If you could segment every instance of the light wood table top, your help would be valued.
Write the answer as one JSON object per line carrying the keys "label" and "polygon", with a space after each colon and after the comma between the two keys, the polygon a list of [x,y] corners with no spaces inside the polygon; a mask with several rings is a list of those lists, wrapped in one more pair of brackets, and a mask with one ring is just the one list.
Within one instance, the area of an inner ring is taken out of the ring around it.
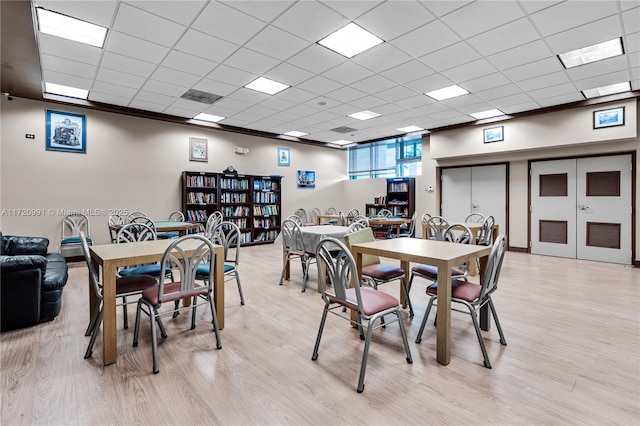
{"label": "light wood table top", "polygon": [[[167,221],[159,221],[154,223],[157,232],[177,232],[181,235],[184,235],[187,230],[194,229],[200,226],[201,224],[197,222]],[[117,232],[121,229],[123,225],[119,224],[108,226],[113,230]]]}
{"label": "light wood table top", "polygon": [[[317,225],[321,225],[323,219],[325,219],[328,221],[335,221],[340,222],[340,216],[337,214],[333,215],[329,214],[323,214],[321,215],[317,215]],[[338,225],[340,225],[339,222]]]}
{"label": "light wood table top", "polygon": [[[483,275],[491,249],[491,247],[452,243],[448,242],[413,238],[394,238],[365,243],[353,244],[351,250],[356,260],[359,273],[362,274],[362,254],[369,254],[387,258],[400,259],[407,283],[410,277],[410,262],[433,265],[438,268],[438,310],[437,333],[437,359],[439,363],[446,365],[450,363],[451,343],[451,267],[466,261],[474,262],[476,258],[481,258],[481,275]],[[400,300],[404,300],[405,296],[402,286],[400,286]]]}
{"label": "light wood table top", "polygon": [[[96,270],[102,270],[103,300],[103,357],[104,365],[115,363],[117,359],[116,310],[116,278],[117,268],[155,262],[160,261],[168,246],[176,241],[170,239],[116,244],[94,245],[89,247],[92,261]],[[224,247],[220,245],[214,245],[215,255],[214,272],[215,282],[222,284],[214,286],[214,300],[220,329],[224,328]],[[187,253],[191,255],[203,242],[193,240],[188,244],[184,243],[183,248],[187,249]],[[93,311],[94,307],[99,302],[91,288],[91,283],[89,282],[90,297],[89,310],[89,316]]]}

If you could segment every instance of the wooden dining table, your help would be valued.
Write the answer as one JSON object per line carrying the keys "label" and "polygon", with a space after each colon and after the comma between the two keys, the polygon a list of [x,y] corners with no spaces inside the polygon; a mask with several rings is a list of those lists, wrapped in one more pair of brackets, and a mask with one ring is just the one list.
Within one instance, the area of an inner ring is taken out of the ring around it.
{"label": "wooden dining table", "polygon": [[320,214],[322,215],[317,215],[317,225],[321,225],[323,220],[327,220],[329,223],[333,222],[338,224],[339,226],[340,224],[340,215],[336,214]]}
{"label": "wooden dining table", "polygon": [[412,218],[396,217],[372,217],[368,219],[369,221],[369,225],[373,227],[377,226],[395,228],[396,230],[396,236],[399,237],[400,233],[401,225],[406,224],[410,224],[413,220]]}
{"label": "wooden dining table", "polygon": [[[139,242],[114,244],[94,245],[89,247],[92,262],[96,271],[101,270],[101,282],[103,286],[103,358],[104,366],[117,362],[116,306],[116,274],[118,268],[160,261],[168,246],[176,241],[170,239]],[[215,259],[214,268],[215,285],[213,294],[217,317],[220,329],[224,329],[224,246],[214,244]],[[89,279],[89,317],[99,302]],[[201,245],[201,241],[193,240],[181,246],[190,256]]]}
{"label": "wooden dining table", "polygon": [[[154,223],[157,233],[164,232],[178,232],[179,235],[182,236],[189,230],[199,227],[202,224],[198,222],[176,221],[159,221]],[[109,226],[112,230],[117,232],[122,228],[123,224],[115,224]]]}
{"label": "wooden dining table", "polygon": [[[352,244],[351,248],[360,276],[362,272],[362,258],[364,254],[375,255],[387,258],[400,259],[401,267],[405,272],[405,279],[407,283],[410,278],[410,262],[433,265],[438,268],[438,298],[437,345],[437,361],[441,364],[446,365],[450,363],[451,349],[451,270],[453,266],[467,261],[473,262],[480,257],[481,277],[484,275],[491,247],[455,243],[415,238],[394,238],[364,243]],[[481,313],[481,328],[488,330],[488,309]],[[405,300],[404,288],[400,286],[400,300]],[[352,310],[352,318],[355,322],[355,315]]]}

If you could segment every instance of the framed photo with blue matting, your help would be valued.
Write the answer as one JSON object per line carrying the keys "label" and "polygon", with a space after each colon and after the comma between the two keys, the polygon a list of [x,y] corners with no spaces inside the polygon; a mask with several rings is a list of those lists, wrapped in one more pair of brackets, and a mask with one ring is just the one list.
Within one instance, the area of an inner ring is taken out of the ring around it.
{"label": "framed photo with blue matting", "polygon": [[50,110],[46,110],[46,150],[86,153],[86,119],[85,115]]}
{"label": "framed photo with blue matting", "polygon": [[504,139],[504,130],[502,125],[497,127],[489,128],[483,130],[484,136],[484,144],[489,143],[503,141]]}
{"label": "framed photo with blue matting", "polygon": [[594,111],[593,116],[593,128],[596,129],[610,127],[620,126],[624,126],[625,122],[624,114],[625,116],[624,106],[620,107]]}
{"label": "framed photo with blue matting", "polygon": [[290,148],[282,147],[278,147],[277,151],[278,159],[278,166],[290,166]]}

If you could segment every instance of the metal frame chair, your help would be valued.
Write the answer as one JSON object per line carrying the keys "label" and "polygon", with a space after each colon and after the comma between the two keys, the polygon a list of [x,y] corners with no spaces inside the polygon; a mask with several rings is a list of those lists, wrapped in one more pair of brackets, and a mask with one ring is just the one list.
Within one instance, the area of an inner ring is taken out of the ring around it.
{"label": "metal frame chair", "polygon": [[311,211],[310,216],[311,222],[315,224],[317,224],[318,218],[318,216],[322,214],[320,209],[318,208],[313,208]]}
{"label": "metal frame chair", "polygon": [[[500,273],[506,250],[506,237],[503,233],[496,240],[489,256],[486,272],[480,284],[452,279],[452,289],[451,293],[452,311],[466,312],[454,308],[453,303],[461,304],[465,306],[471,316],[484,359],[484,366],[491,369],[491,365],[477,317],[479,309],[487,305],[491,312],[500,337],[500,343],[506,347],[507,343],[491,296],[497,289]],[[430,298],[415,342],[420,344],[429,313],[437,300],[437,287],[435,283],[426,288]]]}
{"label": "metal frame chair", "polygon": [[294,220],[286,219],[282,224],[281,229],[281,233],[283,237],[283,243],[285,250],[285,260],[284,260],[280,278],[279,285],[282,285],[284,279],[285,271],[291,260],[296,259],[301,262],[303,273],[303,283],[302,292],[306,291],[306,282],[308,278],[309,267],[311,263],[315,261],[315,253],[308,252],[305,247],[300,227]]}
{"label": "metal frame chair", "polygon": [[402,227],[406,225],[401,225],[400,233],[399,236],[402,237],[414,237],[415,235],[415,228],[416,218],[417,212],[416,214],[415,210],[412,216],[411,221],[408,226],[404,228]]}
{"label": "metal frame chair", "polygon": [[110,215],[108,218],[108,223],[110,238],[111,243],[115,243],[117,236],[118,231],[117,230],[112,228],[112,226],[119,225],[124,225],[126,222],[126,218],[123,217],[119,215],[113,214],[115,215]]}
{"label": "metal frame chair", "polygon": [[180,211],[175,211],[171,213],[168,218],[168,221],[183,222],[185,221],[185,217],[183,213]]}
{"label": "metal frame chair", "polygon": [[213,231],[218,225],[224,221],[224,217],[221,211],[213,211],[209,216],[206,223],[204,234],[205,237],[210,240],[213,235]]}
{"label": "metal frame chair", "polygon": [[148,216],[144,213],[140,211],[134,211],[130,213],[129,213],[127,217],[126,218],[126,223],[130,223],[131,222],[135,219],[141,217],[146,217]]}
{"label": "metal frame chair", "polygon": [[440,216],[431,216],[427,221],[427,235],[422,237],[427,239],[431,239],[443,241],[445,237],[445,233],[450,224],[447,220]]}
{"label": "metal frame chair", "polygon": [[484,222],[485,218],[485,216],[481,214],[476,212],[477,213],[472,213],[467,216],[464,221],[464,222],[475,223],[480,223]]}
{"label": "metal frame chair", "polygon": [[[187,309],[192,309],[191,330],[196,327],[196,309],[202,300],[209,305],[212,316],[213,327],[216,338],[216,349],[222,348],[216,312],[214,305],[212,290],[214,283],[213,267],[209,271],[209,278],[202,284],[196,282],[197,270],[200,265],[210,263],[215,256],[213,244],[205,237],[193,234],[181,237],[172,242],[165,251],[160,263],[162,269],[175,269],[179,270],[180,281],[167,283],[160,281],[157,286],[144,290],[137,304],[136,319],[134,331],[133,347],[137,347],[140,327],[141,311],[150,317],[150,322],[152,347],[153,369],[154,374],[159,373],[156,322],[162,316],[171,314],[175,317],[176,312]],[[201,243],[190,256],[184,247],[184,243],[196,240]],[[160,312],[159,310],[163,304],[169,302],[175,302],[175,308],[170,311]],[[179,301],[185,298],[191,298],[193,302],[188,306],[179,307]],[[157,323],[163,338],[167,337],[166,331],[161,322]]]}
{"label": "metal frame chair", "polygon": [[286,220],[290,220],[293,221],[300,227],[304,226],[303,220],[297,215],[294,214],[287,217]]}
{"label": "metal frame chair", "polygon": [[80,232],[84,232],[88,244],[92,246],[92,240],[90,236],[90,226],[88,218],[83,214],[78,213],[66,215],[62,220],[61,233],[61,239],[59,245],[59,253],[66,258],[67,257],[83,256],[82,245],[80,238]]}
{"label": "metal frame chair", "polygon": [[[173,211],[168,217],[168,222],[184,222],[185,218],[183,213],[179,211]],[[177,238],[181,235],[177,232],[173,231],[166,232],[157,232],[157,239],[172,239]]]}
{"label": "metal frame chair", "polygon": [[[319,347],[328,313],[330,312],[353,323],[358,327],[361,339],[365,341],[357,389],[358,394],[363,392],[369,349],[372,338],[372,330],[384,327],[383,319],[388,315],[395,315],[395,319],[390,323],[397,322],[401,333],[407,364],[413,362],[400,310],[400,302],[394,297],[385,293],[371,288],[361,287],[355,260],[346,245],[337,239],[329,237],[322,240],[318,246],[316,253],[318,273],[320,278],[323,300],[325,304],[312,356],[313,361],[317,361]],[[349,314],[341,314],[342,307],[356,312],[357,321],[353,322]],[[362,330],[366,327],[366,336]],[[377,319],[381,322],[376,325]],[[326,270],[326,278],[323,270]]]}
{"label": "metal frame chair", "polygon": [[294,215],[300,218],[302,222],[303,223],[307,223],[308,221],[306,210],[302,208],[298,208],[294,214]]}
{"label": "metal frame chair", "polygon": [[377,216],[381,217],[385,217],[385,218],[389,217],[393,217],[393,213],[388,209],[384,208],[377,213]]}

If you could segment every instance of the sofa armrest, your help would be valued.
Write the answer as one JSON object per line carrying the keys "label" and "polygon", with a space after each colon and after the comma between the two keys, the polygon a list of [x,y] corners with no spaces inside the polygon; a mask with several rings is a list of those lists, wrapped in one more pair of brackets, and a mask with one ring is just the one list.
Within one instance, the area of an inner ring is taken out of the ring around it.
{"label": "sofa armrest", "polygon": [[38,255],[43,256],[47,254],[49,242],[48,238],[40,237],[18,236],[10,236],[2,235],[3,245],[2,255]]}
{"label": "sofa armrest", "polygon": [[46,272],[47,260],[44,256],[36,255],[24,255],[8,256],[2,255],[0,258],[0,269],[3,274],[10,272],[22,271],[32,269],[39,269],[43,275]]}
{"label": "sofa armrest", "polygon": [[2,271],[2,279],[0,283],[0,332],[32,326],[38,324],[40,320],[41,300],[41,288],[42,272],[37,268],[30,268],[32,269],[8,272]]}

